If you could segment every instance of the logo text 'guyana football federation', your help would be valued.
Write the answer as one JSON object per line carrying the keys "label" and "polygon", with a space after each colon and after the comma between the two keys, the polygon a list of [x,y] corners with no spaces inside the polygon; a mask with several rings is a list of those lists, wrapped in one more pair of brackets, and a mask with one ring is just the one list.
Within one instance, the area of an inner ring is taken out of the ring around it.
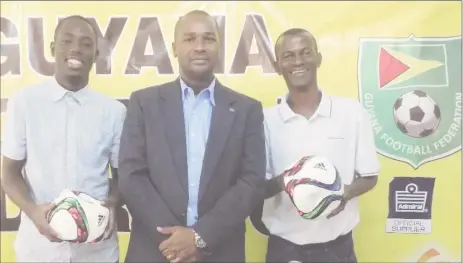
{"label": "logo text 'guyana football federation'", "polygon": [[451,155],[461,149],[461,125],[462,117],[461,112],[462,91],[461,74],[462,70],[461,53],[461,36],[444,38],[416,38],[412,35],[407,38],[375,38],[361,39],[360,43],[358,67],[360,99],[363,106],[369,113],[374,132],[378,152],[385,156],[408,163],[416,169],[424,163]]}

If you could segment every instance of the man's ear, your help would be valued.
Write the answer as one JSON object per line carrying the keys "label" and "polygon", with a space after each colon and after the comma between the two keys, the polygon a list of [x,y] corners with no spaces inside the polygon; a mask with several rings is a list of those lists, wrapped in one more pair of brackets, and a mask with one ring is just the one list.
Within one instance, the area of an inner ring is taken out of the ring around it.
{"label": "man's ear", "polygon": [[177,58],[176,47],[175,46],[175,42],[172,42],[172,50],[174,58]]}
{"label": "man's ear", "polygon": [[277,61],[273,61],[273,67],[276,73],[278,73],[278,75],[281,75],[281,71]]}
{"label": "man's ear", "polygon": [[96,62],[98,58],[100,53],[98,47],[95,52],[94,63]]}
{"label": "man's ear", "polygon": [[317,67],[318,69],[321,65],[322,61],[322,54],[319,52],[317,55]]}
{"label": "man's ear", "polygon": [[55,57],[55,43],[56,42],[52,41],[50,43],[50,50],[52,57]]}

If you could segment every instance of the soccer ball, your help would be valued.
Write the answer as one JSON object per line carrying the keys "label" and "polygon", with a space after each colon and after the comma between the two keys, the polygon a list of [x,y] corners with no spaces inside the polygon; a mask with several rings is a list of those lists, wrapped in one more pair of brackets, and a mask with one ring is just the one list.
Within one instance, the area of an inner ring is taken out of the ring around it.
{"label": "soccer ball", "polygon": [[50,211],[47,217],[50,225],[58,234],[58,238],[62,240],[77,243],[92,243],[100,241],[103,237],[105,231],[109,220],[109,209],[101,205],[99,201],[89,196],[89,195],[68,190],[64,190],[55,201],[56,206]]}
{"label": "soccer ball", "polygon": [[318,156],[305,156],[299,160],[296,164],[284,172],[284,176],[285,190],[291,200],[302,218],[312,220],[320,218],[324,218],[336,208],[340,205],[344,191],[344,186],[337,170],[333,164],[326,158]]}
{"label": "soccer ball", "polygon": [[394,120],[400,131],[412,137],[419,138],[428,136],[434,132],[438,126],[441,118],[440,108],[432,98],[424,92],[419,90],[415,90],[404,94],[396,100],[393,109]]}

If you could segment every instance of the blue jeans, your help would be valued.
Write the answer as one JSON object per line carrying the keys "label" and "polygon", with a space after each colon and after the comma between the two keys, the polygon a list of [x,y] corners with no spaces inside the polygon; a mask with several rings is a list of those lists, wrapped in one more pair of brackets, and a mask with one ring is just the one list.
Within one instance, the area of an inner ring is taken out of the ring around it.
{"label": "blue jeans", "polygon": [[293,261],[305,263],[343,262],[356,263],[357,259],[355,254],[353,241],[351,232],[347,234],[329,242],[316,244],[300,245],[295,244],[277,236],[270,236],[268,242],[268,246],[266,262],[272,262],[285,263]]}

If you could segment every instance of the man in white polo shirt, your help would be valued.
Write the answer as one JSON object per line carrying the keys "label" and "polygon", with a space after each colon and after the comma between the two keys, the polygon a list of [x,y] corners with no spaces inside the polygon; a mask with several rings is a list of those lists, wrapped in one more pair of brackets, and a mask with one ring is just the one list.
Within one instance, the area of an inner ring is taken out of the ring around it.
{"label": "man in white polo shirt", "polygon": [[[19,90],[8,100],[5,126],[3,130],[4,140],[2,144],[3,165],[2,182],[3,189],[10,199],[22,210],[21,221],[15,242],[16,262],[117,262],[119,258],[118,239],[114,232],[116,225],[114,216],[119,197],[116,184],[112,184],[107,172],[111,166],[113,179],[117,178],[119,143],[126,110],[123,104],[94,91],[88,87],[90,71],[98,53],[96,32],[88,20],[80,16],[70,16],[60,21],[55,30],[54,40],[50,46],[51,52],[55,59],[55,76],[48,81]],[[61,242],[46,220],[47,213],[54,207],[52,203],[64,189],[80,191],[102,201],[111,211],[110,222],[103,241],[96,243],[78,244]]]}
{"label": "man in white polo shirt", "polygon": [[[265,126],[267,150],[267,198],[262,209],[262,221],[270,233],[267,256],[267,262],[287,262],[291,261],[310,262],[357,262],[353,246],[352,231],[359,221],[357,197],[369,191],[376,185],[379,167],[373,135],[368,116],[356,100],[331,96],[318,88],[317,81],[317,70],[321,63],[322,57],[318,50],[315,38],[305,29],[290,29],[282,34],[277,41],[275,48],[276,60],[275,67],[285,79],[289,92],[278,105],[265,111]],[[282,172],[305,155],[321,155],[326,157],[336,166],[345,185],[345,192],[340,206],[331,213],[328,219],[310,221],[299,216],[294,206],[285,192]]]}

